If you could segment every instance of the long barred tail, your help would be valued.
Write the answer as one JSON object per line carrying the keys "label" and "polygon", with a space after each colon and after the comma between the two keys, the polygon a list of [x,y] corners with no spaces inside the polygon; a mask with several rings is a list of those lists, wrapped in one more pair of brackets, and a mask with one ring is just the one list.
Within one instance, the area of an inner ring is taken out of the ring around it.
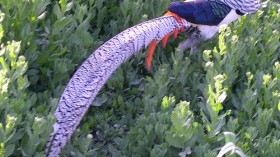
{"label": "long barred tail", "polygon": [[189,27],[190,24],[183,19],[179,20],[171,16],[165,16],[147,21],[132,27],[120,33],[105,43],[100,47],[83,63],[70,80],[62,95],[57,108],[54,114],[57,120],[53,127],[54,127],[54,131],[50,136],[46,148],[46,156],[54,157],[59,156],[61,150],[65,145],[80,122],[85,113],[88,109],[91,103],[102,87],[106,82],[106,81],[117,68],[131,56],[150,44],[151,43],[158,42],[166,35],[168,35],[172,32],[177,31],[183,27]]}

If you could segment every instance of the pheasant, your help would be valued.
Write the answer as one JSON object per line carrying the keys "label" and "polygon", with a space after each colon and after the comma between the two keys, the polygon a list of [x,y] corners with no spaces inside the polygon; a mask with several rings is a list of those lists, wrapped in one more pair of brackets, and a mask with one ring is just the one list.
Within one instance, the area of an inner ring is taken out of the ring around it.
{"label": "pheasant", "polygon": [[220,26],[224,24],[228,24],[244,15],[255,13],[259,8],[261,3],[260,0],[190,0],[182,2],[173,2],[168,6],[168,10],[164,16],[144,22],[127,29],[110,39],[100,47],[91,55],[84,62],[75,73],[68,83],[60,99],[59,103],[55,112],[56,122],[53,127],[54,131],[50,136],[45,149],[46,155],[52,157],[58,156],[65,145],[80,122],[85,113],[88,109],[91,103],[107,80],[117,68],[131,56],[137,53],[143,48],[148,48],[146,59],[147,68],[150,69],[152,60],[153,53],[158,43],[162,40],[162,46],[165,47],[169,38],[172,34],[176,38],[179,32],[186,32],[188,36],[186,40],[180,43],[178,48],[182,50],[189,49],[194,53],[198,44],[212,38],[218,31]]}

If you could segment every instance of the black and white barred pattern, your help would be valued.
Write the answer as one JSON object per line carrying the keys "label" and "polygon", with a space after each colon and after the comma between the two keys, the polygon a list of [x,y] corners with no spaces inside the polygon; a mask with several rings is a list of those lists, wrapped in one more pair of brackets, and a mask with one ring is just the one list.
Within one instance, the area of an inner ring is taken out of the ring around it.
{"label": "black and white barred pattern", "polygon": [[251,14],[256,12],[259,8],[261,4],[261,1],[259,0],[218,0],[216,1],[221,1],[229,6],[233,9],[235,9],[241,11],[241,12],[247,14],[245,13]]}
{"label": "black and white barred pattern", "polygon": [[182,23],[178,23],[173,16],[165,16],[147,21],[125,30],[114,37],[105,43],[100,47],[83,63],[70,80],[62,95],[57,108],[55,112],[55,116],[57,120],[54,126],[54,131],[49,138],[46,148],[46,156],[53,157],[57,157],[65,145],[80,122],[85,113],[88,109],[91,103],[107,80],[117,68],[131,56],[150,44],[153,39],[160,40],[167,34],[173,32],[176,28],[189,27],[189,23],[182,19]]}

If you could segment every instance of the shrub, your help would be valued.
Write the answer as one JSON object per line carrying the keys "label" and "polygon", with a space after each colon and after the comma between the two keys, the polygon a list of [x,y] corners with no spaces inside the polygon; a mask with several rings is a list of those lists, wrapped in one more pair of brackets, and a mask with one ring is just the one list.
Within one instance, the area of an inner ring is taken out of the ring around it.
{"label": "shrub", "polygon": [[[228,27],[222,27],[218,37],[201,45],[197,54],[181,53],[176,50],[179,40],[183,40],[184,35],[180,36],[178,41],[171,39],[166,49],[157,48],[152,68],[149,72],[145,69],[144,58],[145,53],[141,53],[122,65],[113,75],[101,91],[72,137],[63,151],[61,156],[221,156],[225,154],[235,153],[241,156],[278,156],[280,145],[279,119],[280,115],[280,64],[279,60],[280,48],[279,38],[280,18],[280,5],[277,1],[268,0],[256,14],[243,17]],[[38,0],[28,1],[2,0],[0,4],[0,117],[0,156],[42,156],[48,136],[52,131],[52,126],[55,122],[54,111],[65,85],[79,64],[104,42],[119,32],[133,25],[162,15],[170,1],[166,0],[134,1],[125,0],[121,1],[115,0],[42,1]]]}

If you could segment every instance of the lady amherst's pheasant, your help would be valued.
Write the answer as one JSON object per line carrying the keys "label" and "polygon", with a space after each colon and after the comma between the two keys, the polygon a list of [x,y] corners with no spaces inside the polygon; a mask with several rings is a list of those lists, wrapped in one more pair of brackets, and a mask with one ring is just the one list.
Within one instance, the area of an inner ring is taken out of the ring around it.
{"label": "lady amherst's pheasant", "polygon": [[107,80],[116,69],[131,56],[144,48],[148,47],[146,59],[147,68],[150,69],[152,60],[152,56],[158,42],[162,40],[162,46],[165,48],[168,38],[173,34],[176,39],[178,32],[187,32],[188,38],[179,44],[179,49],[184,50],[190,48],[192,53],[198,44],[211,38],[218,32],[220,24],[228,24],[237,19],[243,15],[254,13],[260,8],[260,0],[190,0],[182,2],[173,2],[169,5],[167,13],[164,16],[141,23],[125,30],[109,40],[96,50],[79,68],[70,80],[61,97],[57,108],[54,114],[56,118],[56,122],[53,127],[54,131],[50,136],[46,148],[46,156],[58,156],[62,149],[65,145],[80,122],[85,113],[88,109],[91,103]]}

